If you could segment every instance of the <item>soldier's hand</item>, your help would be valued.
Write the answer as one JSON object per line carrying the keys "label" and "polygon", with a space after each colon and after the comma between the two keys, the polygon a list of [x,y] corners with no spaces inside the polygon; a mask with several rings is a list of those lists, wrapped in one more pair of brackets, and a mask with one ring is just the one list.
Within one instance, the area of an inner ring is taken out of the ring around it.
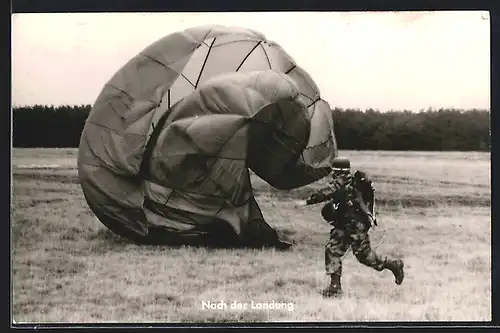
{"label": "soldier's hand", "polygon": [[324,199],[325,195],[322,193],[313,193],[307,201],[309,203],[315,203],[320,202]]}

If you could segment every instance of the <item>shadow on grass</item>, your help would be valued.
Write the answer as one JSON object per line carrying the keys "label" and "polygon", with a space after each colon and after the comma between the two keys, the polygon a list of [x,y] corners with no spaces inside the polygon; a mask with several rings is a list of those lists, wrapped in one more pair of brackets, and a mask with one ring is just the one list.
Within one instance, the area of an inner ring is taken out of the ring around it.
{"label": "shadow on grass", "polygon": [[13,177],[16,182],[23,181],[43,181],[52,183],[65,184],[79,184],[80,182],[77,174],[54,173],[54,170],[40,170],[28,169],[21,171],[17,170],[13,172]]}
{"label": "shadow on grass", "polygon": [[227,235],[192,235],[188,234],[184,235],[161,235],[161,237],[152,237],[146,241],[140,242],[134,241],[116,234],[108,228],[103,228],[92,234],[89,240],[97,240],[108,244],[114,248],[123,248],[129,245],[137,245],[143,247],[179,248],[186,247],[212,249],[274,249],[283,251],[290,250],[293,244],[286,235],[295,233],[289,230],[283,233],[280,237],[283,241],[276,244],[254,245],[250,245],[244,244]]}
{"label": "shadow on grass", "polygon": [[440,207],[443,205],[458,206],[486,207],[491,206],[491,198],[489,197],[471,196],[466,194],[462,195],[438,195],[419,196],[415,195],[407,196],[402,195],[396,198],[384,197],[377,198],[377,205],[380,207],[396,207],[411,208],[409,207],[424,208]]}

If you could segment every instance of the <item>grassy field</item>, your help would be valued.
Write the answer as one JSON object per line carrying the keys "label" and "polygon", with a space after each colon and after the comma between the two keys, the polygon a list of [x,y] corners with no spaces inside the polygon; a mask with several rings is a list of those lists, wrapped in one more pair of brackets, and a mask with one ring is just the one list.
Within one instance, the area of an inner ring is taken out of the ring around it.
{"label": "grassy field", "polygon": [[[377,206],[380,226],[371,232],[374,247],[380,254],[390,254],[405,259],[406,277],[402,285],[396,286],[390,271],[377,272],[358,263],[350,251],[344,259],[343,298],[323,299],[320,293],[327,281],[324,271],[323,246],[327,239],[329,228],[318,215],[320,206],[296,209],[292,202],[309,194],[320,182],[299,190],[276,191],[257,178],[253,180],[257,199],[265,216],[271,224],[298,242],[290,251],[227,249],[149,247],[132,245],[113,235],[94,217],[83,198],[76,171],[76,150],[39,149],[14,149],[13,155],[12,241],[13,247],[13,317],[17,322],[189,322],[404,321],[486,321],[491,320],[490,155],[486,153],[346,152],[341,155],[351,159],[353,167],[367,171],[374,181],[378,196]],[[252,302],[289,302],[289,308],[266,310],[252,308]],[[203,302],[222,302],[228,306],[223,309],[203,310]],[[248,304],[246,309],[231,309],[232,301]]]}

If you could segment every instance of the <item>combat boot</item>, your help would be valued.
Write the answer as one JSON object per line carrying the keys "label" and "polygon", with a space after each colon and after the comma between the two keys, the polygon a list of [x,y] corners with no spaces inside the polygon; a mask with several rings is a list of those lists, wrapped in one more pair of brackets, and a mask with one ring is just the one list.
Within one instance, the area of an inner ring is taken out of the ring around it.
{"label": "combat boot", "polygon": [[401,260],[386,260],[385,264],[385,268],[390,270],[394,275],[396,284],[399,285],[403,282],[404,276],[404,269],[403,271],[404,266],[404,262]]}
{"label": "combat boot", "polygon": [[329,286],[322,291],[322,295],[327,298],[336,296],[340,296],[342,294],[341,281],[341,274],[339,273],[332,273],[334,274],[330,274],[330,279],[331,278]]}

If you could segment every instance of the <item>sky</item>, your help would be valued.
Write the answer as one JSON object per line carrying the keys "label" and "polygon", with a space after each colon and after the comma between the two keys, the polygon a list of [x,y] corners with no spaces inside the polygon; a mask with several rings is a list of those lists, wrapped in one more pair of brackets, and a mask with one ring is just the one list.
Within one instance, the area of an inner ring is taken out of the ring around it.
{"label": "sky", "polygon": [[322,97],[331,107],[388,110],[407,110],[416,111],[429,108],[490,108],[490,21],[487,11],[439,11],[435,12],[261,12],[167,13],[44,13],[12,15],[12,105],[70,105],[93,104],[104,85],[119,68],[150,44],[171,33],[197,25],[216,24],[245,27],[257,30],[283,47],[312,77],[318,86]]}

